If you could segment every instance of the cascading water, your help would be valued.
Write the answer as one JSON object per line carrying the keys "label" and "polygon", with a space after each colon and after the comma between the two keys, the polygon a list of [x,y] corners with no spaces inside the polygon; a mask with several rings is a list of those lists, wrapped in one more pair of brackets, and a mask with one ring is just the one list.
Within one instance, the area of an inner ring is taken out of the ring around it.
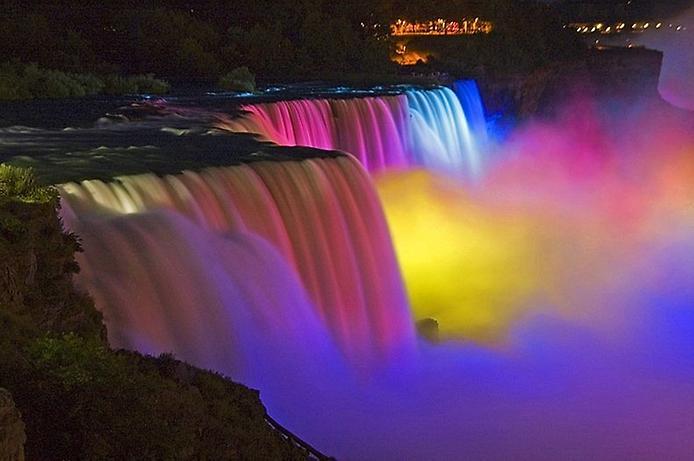
{"label": "cascading water", "polygon": [[239,117],[220,122],[220,127],[231,131],[256,133],[268,140],[287,147],[297,145],[350,152],[370,171],[417,166],[464,172],[474,177],[480,170],[480,146],[477,141],[486,139],[486,130],[480,97],[476,85],[461,83],[457,93],[464,96],[462,105],[455,92],[444,87],[427,90],[408,90],[402,95],[345,99],[322,99],[283,101],[245,105],[240,108],[246,112]]}
{"label": "cascading water", "polygon": [[484,107],[477,82],[473,80],[459,80],[454,83],[454,90],[465,114],[470,130],[473,134],[475,143],[479,146],[483,146],[488,142],[487,125]]}
{"label": "cascading water", "polygon": [[[279,162],[254,162],[239,166],[210,169],[161,178],[153,175],[129,176],[110,183],[93,180],[61,185],[67,225],[83,237],[86,256],[79,261],[85,270],[84,283],[105,313],[115,345],[149,351],[172,350],[195,363],[219,369],[221,357],[229,357],[228,349],[239,350],[242,341],[224,337],[227,329],[235,334],[246,322],[259,322],[259,329],[271,335],[285,327],[297,334],[313,335],[310,318],[304,312],[306,304],[297,286],[303,285],[319,316],[346,355],[364,364],[410,349],[413,337],[410,315],[385,219],[368,175],[353,157],[339,156],[334,158]],[[211,338],[204,350],[193,344],[202,337]],[[263,291],[276,294],[261,300]],[[169,214],[149,216],[166,209]],[[237,316],[249,319],[236,324]],[[286,298],[278,293],[287,287]]]}
{"label": "cascading water", "polygon": [[410,109],[410,147],[414,160],[411,164],[438,169],[445,169],[452,168],[457,171],[465,171],[474,176],[479,172],[479,153],[466,114],[454,93],[449,89],[443,89],[429,92],[417,91],[407,92],[408,105]]}
{"label": "cascading water", "polygon": [[[113,346],[155,355],[172,352],[182,360],[226,374],[251,385],[261,386],[269,381],[268,373],[278,370],[278,364],[291,360],[308,359],[307,350],[311,350],[311,360],[325,365],[331,355],[331,342],[294,272],[275,249],[267,241],[246,232],[232,230],[224,235],[214,235],[177,213],[163,210],[130,215],[110,216],[106,219],[82,214],[78,222],[71,220],[70,225],[81,235],[86,251],[79,261],[82,271],[79,280],[94,298],[108,325],[109,343]],[[308,349],[291,346],[297,344],[308,345]]]}

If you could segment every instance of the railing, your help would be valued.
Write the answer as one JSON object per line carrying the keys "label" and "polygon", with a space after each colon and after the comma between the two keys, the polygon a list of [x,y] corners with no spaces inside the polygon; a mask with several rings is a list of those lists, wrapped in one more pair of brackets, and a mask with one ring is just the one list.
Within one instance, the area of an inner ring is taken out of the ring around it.
{"label": "railing", "polygon": [[273,429],[278,432],[291,443],[306,452],[309,459],[312,459],[320,461],[336,461],[335,458],[331,457],[325,455],[303,440],[291,432],[266,413],[265,418],[266,423]]}

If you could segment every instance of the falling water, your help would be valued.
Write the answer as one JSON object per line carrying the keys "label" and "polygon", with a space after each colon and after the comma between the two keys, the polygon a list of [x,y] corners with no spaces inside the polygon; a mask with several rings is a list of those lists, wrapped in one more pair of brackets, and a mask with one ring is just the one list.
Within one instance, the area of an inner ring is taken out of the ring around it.
{"label": "falling water", "polygon": [[[318,315],[347,356],[364,364],[409,349],[413,337],[408,307],[383,212],[366,171],[350,156],[342,156],[332,159],[255,163],[162,177],[151,175],[128,176],[109,183],[93,180],[62,185],[62,194],[67,206],[64,215],[69,226],[83,237],[86,256],[79,262],[85,269],[84,283],[105,311],[116,346],[140,348],[142,341],[155,341],[155,351],[171,347],[176,353],[194,348],[195,339],[210,334],[219,340],[219,349],[238,349],[238,344],[222,338],[237,310],[277,329],[292,328],[312,334],[300,326],[310,324],[303,313],[295,314],[305,305],[291,279],[297,275]],[[134,309],[148,312],[149,321],[129,315]],[[265,290],[279,294],[262,300],[257,295]],[[193,357],[194,363],[208,364],[204,354]],[[140,334],[139,321],[154,332]],[[146,217],[167,209],[166,218]],[[186,346],[173,348],[172,336]],[[208,317],[205,324],[187,318]],[[186,324],[200,325],[200,329],[186,329]],[[285,261],[279,264],[280,257],[269,253],[270,247]],[[286,299],[278,293],[288,286]]]}
{"label": "falling water", "polygon": [[480,158],[478,140],[486,138],[483,112],[476,85],[461,83],[458,94],[464,96],[463,105],[454,92],[444,87],[428,90],[408,90],[402,95],[343,99],[323,99],[282,101],[241,106],[245,113],[239,117],[221,122],[221,127],[232,131],[258,133],[264,138],[281,145],[292,146],[297,145],[350,152],[370,171],[417,166],[459,171],[474,175],[479,171]]}
{"label": "falling water", "polygon": [[293,344],[310,345],[311,360],[326,365],[331,354],[331,340],[321,324],[297,277],[281,255],[266,241],[247,232],[231,231],[223,235],[213,235],[176,212],[159,210],[129,215],[114,215],[105,219],[86,215],[71,224],[80,234],[87,251],[80,259],[81,272],[79,280],[94,298],[108,325],[109,343],[113,346],[155,355],[172,352],[179,358],[202,367],[222,372],[250,385],[261,386],[269,380],[266,374],[279,368],[268,364],[308,358],[305,348],[292,348]]}
{"label": "falling water", "polygon": [[484,106],[482,100],[477,82],[473,80],[459,80],[454,83],[454,91],[459,100],[467,119],[470,130],[474,136],[474,142],[480,145],[484,146],[488,139]]}

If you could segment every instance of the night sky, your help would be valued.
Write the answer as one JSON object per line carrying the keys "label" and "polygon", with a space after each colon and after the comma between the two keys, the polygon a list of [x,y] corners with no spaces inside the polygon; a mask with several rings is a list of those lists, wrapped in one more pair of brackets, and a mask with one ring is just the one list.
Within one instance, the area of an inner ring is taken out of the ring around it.
{"label": "night sky", "polygon": [[[600,16],[609,13],[619,15],[626,11],[631,16],[646,18],[652,18],[657,17],[664,18],[677,15],[688,8],[694,7],[694,0],[539,0],[549,4],[553,4],[559,7],[561,11],[569,17],[576,14],[593,14]],[[448,10],[438,14],[446,14],[454,11],[459,14],[482,12],[492,2],[485,0],[364,0],[355,4],[379,6],[391,5],[397,11],[434,11]],[[119,5],[124,8],[135,7],[165,5],[169,7],[180,7],[186,9],[195,9],[199,11],[214,11],[219,4],[219,0],[173,0],[167,1],[145,0],[120,0],[107,6],[114,6]],[[57,0],[51,1],[39,0],[25,3],[36,5],[59,4],[66,8],[73,6],[80,7],[101,5],[102,2],[95,0]],[[519,3],[527,2],[533,0],[508,0]],[[274,0],[279,4],[286,0]]]}
{"label": "night sky", "polygon": [[564,6],[571,7],[578,4],[583,5],[595,5],[598,9],[605,6],[614,7],[623,7],[635,14],[653,15],[660,16],[667,16],[676,14],[690,7],[694,6],[694,0],[633,0],[629,1],[621,0],[544,0],[548,3],[552,3]]}

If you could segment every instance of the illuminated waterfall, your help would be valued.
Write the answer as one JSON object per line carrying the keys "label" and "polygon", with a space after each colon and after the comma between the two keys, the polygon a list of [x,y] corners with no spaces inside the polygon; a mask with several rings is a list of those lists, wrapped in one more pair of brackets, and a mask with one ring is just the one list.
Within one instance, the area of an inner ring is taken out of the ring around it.
{"label": "illuminated waterfall", "polygon": [[484,106],[482,100],[477,82],[473,80],[459,80],[454,83],[454,91],[462,107],[466,117],[470,131],[473,133],[474,141],[479,146],[483,147],[486,143],[488,139]]}
{"label": "illuminated waterfall", "polygon": [[[369,358],[381,359],[410,347],[413,336],[408,307],[384,216],[367,172],[350,156],[277,162],[266,161],[160,177],[149,174],[123,177],[109,183],[92,180],[60,186],[65,205],[63,214],[69,227],[84,239],[85,254],[79,262],[84,271],[81,279],[104,312],[115,346],[161,351],[171,350],[201,365],[214,365],[244,341],[232,337],[238,329],[238,315],[272,337],[287,329],[296,338],[313,333],[301,285],[318,315],[347,357],[367,362]],[[202,336],[207,347],[193,345]]]}
{"label": "illuminated waterfall", "polygon": [[237,118],[220,122],[220,127],[236,132],[258,133],[265,139],[281,145],[292,146],[297,145],[350,152],[370,171],[417,166],[458,171],[474,175],[479,171],[480,165],[478,140],[486,137],[482,107],[476,85],[461,84],[459,94],[465,95],[464,106],[452,90],[442,87],[429,90],[409,90],[401,95],[344,99],[306,99],[254,104],[241,106],[245,113]]}
{"label": "illuminated waterfall", "polygon": [[[231,167],[212,168],[161,177],[151,174],[121,177],[108,183],[94,179],[60,186],[65,205],[63,214],[69,227],[84,239],[81,282],[93,295],[106,317],[113,345],[151,352],[172,351],[191,362],[238,375],[246,366],[261,337],[271,337],[285,343],[301,343],[300,332],[314,336],[321,345],[334,341],[344,355],[362,364],[411,349],[414,336],[409,308],[383,212],[367,172],[422,166],[475,174],[479,171],[477,132],[485,132],[484,119],[476,85],[461,83],[454,93],[451,89],[410,90],[398,95],[344,99],[291,100],[242,106],[245,112],[236,119],[214,114],[220,128],[236,132],[253,132],[280,145],[300,145],[352,153],[326,158],[280,161],[257,161]],[[275,347],[269,339],[266,348]]]}

